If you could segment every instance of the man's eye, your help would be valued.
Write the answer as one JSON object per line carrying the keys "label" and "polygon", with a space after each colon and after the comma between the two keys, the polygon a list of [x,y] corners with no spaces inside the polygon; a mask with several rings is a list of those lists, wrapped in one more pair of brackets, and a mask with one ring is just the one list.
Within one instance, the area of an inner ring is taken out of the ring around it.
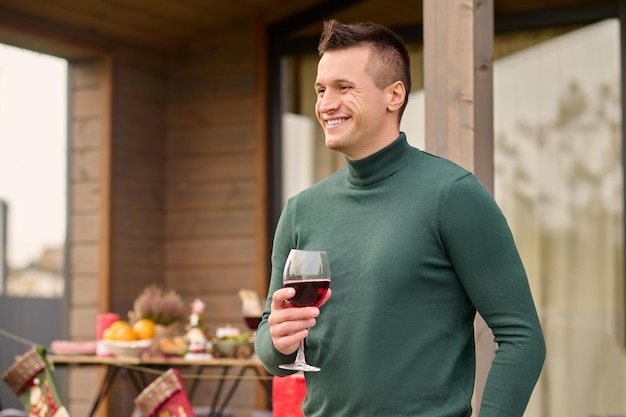
{"label": "man's eye", "polygon": [[343,91],[350,89],[350,86],[345,85],[341,85],[340,88],[340,90],[345,90]]}

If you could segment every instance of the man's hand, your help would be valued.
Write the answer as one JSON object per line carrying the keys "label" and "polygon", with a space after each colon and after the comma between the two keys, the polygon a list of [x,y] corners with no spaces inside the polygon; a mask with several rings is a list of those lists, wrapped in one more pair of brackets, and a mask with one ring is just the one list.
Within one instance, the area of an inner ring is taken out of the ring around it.
{"label": "man's hand", "polygon": [[[308,336],[308,328],[313,327],[316,323],[316,319],[319,315],[320,311],[318,307],[294,307],[287,301],[295,295],[295,289],[291,288],[281,288],[272,295],[271,312],[268,318],[268,323],[270,327],[270,334],[275,348],[280,352],[286,355],[294,353],[298,348],[300,341]],[[324,305],[331,295],[330,288],[319,306]]]}

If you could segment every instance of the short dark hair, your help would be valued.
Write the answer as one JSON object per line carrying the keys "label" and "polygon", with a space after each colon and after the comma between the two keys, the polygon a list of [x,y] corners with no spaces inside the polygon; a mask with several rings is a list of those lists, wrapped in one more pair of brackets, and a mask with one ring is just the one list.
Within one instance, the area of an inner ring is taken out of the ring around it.
{"label": "short dark hair", "polygon": [[406,96],[403,104],[399,112],[399,120],[408,104],[409,93],[411,89],[410,60],[407,47],[403,39],[388,28],[382,25],[370,22],[366,22],[350,24],[343,24],[335,20],[325,21],[323,30],[318,47],[318,51],[320,58],[327,51],[337,50],[363,46],[371,46],[370,58],[366,70],[372,77],[377,87],[381,89],[397,81],[402,81],[406,90]]}

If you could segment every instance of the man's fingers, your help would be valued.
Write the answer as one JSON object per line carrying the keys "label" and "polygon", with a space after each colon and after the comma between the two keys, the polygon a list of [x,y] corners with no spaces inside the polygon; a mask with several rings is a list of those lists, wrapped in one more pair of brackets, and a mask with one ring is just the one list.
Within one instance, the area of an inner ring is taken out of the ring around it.
{"label": "man's fingers", "polygon": [[272,311],[280,309],[288,308],[291,306],[287,301],[295,295],[295,289],[291,288],[281,288],[274,292],[272,298],[272,305],[271,307]]}
{"label": "man's fingers", "polygon": [[[294,288],[281,288],[274,292],[272,296],[271,311],[268,317],[268,323],[270,327],[270,334],[274,345],[277,350],[284,354],[289,354],[294,353],[297,349],[301,340],[307,337],[309,333],[309,328],[315,326],[316,322],[316,318],[320,315],[320,311],[318,307],[294,307],[289,304],[288,300],[296,294]],[[331,293],[329,290],[320,304],[323,305],[330,297]]]}

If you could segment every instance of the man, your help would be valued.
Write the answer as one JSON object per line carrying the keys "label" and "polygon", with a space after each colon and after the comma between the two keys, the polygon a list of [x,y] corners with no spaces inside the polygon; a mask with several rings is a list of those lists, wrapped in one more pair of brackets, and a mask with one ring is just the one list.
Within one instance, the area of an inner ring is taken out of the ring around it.
{"label": "man", "polygon": [[[410,92],[409,57],[403,41],[385,27],[369,23],[348,25],[327,21],[319,46],[320,57],[315,88],[317,93],[316,116],[324,130],[326,147],[344,153],[348,166],[287,201],[275,233],[268,304],[256,336],[256,352],[270,373],[277,375],[288,375],[278,365],[292,362],[300,340],[306,337],[306,361],[321,368],[321,372],[306,372],[307,396],[302,408],[306,417],[465,417],[470,416],[475,369],[473,321],[477,310],[493,330],[498,347],[482,398],[480,417],[522,417],[545,358],[545,343],[527,278],[505,218],[488,192],[472,174],[449,161],[412,148],[398,128]],[[330,259],[331,290],[321,307],[292,308],[288,301],[295,291],[282,287],[282,270],[290,248],[326,250]]]}

